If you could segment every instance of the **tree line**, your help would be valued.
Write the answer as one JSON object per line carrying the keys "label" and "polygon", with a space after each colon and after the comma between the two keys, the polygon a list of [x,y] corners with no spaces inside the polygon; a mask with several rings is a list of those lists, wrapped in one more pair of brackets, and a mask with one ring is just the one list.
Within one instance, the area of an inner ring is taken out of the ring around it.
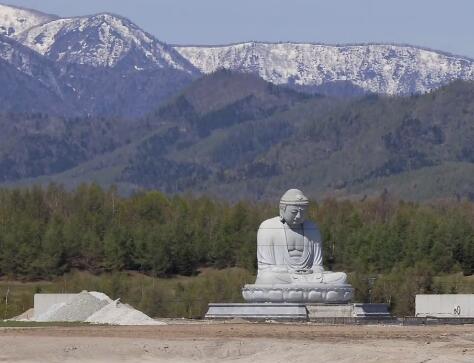
{"label": "tree line", "polygon": [[[53,278],[74,269],[86,270],[94,272],[135,270],[156,277],[196,274],[201,267],[243,267],[252,273],[256,272],[256,234],[259,224],[265,219],[278,214],[278,201],[257,203],[244,201],[234,204],[209,198],[186,195],[168,196],[156,191],[140,192],[128,197],[120,196],[114,187],[104,189],[94,184],[84,184],[70,191],[59,185],[52,184],[46,187],[0,189],[0,275],[28,280]],[[395,200],[384,194],[376,198],[359,201],[328,199],[310,205],[309,218],[318,222],[323,233],[326,267],[364,276],[395,273],[411,275],[417,273],[436,275],[461,271],[466,275],[472,274],[474,269],[474,203],[466,201],[442,201],[420,204]]]}

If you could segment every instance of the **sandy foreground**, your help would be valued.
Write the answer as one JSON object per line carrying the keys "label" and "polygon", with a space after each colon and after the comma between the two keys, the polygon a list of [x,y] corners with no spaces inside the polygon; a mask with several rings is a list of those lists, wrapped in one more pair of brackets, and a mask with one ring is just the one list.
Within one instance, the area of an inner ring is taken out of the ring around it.
{"label": "sandy foreground", "polygon": [[283,324],[213,323],[204,322],[191,324],[172,324],[164,326],[140,327],[107,327],[101,326],[18,328],[0,328],[0,362],[185,362],[225,362],[229,361],[250,362],[390,362],[474,362],[474,325],[454,326],[327,326],[308,324]]}

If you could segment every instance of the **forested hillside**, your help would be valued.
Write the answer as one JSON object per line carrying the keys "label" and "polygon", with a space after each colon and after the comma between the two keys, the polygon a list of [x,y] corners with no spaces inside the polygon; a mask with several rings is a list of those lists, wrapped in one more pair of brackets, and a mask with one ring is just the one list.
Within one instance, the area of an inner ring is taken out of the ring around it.
{"label": "forested hillside", "polygon": [[2,129],[0,157],[1,181],[8,184],[20,183],[24,184],[58,182],[71,186],[94,180],[104,186],[117,185],[121,193],[128,194],[136,190],[156,189],[169,194],[189,192],[236,201],[247,198],[265,200],[278,197],[281,191],[291,186],[297,186],[313,197],[359,197],[378,195],[386,189],[393,195],[403,200],[421,200],[474,198],[474,83],[456,82],[429,94],[407,97],[392,97],[372,95],[348,99],[306,95],[268,83],[252,75],[220,71],[197,80],[163,106],[144,118],[137,120],[94,118],[66,119],[39,114],[29,115],[5,114],[0,116],[0,125]]}

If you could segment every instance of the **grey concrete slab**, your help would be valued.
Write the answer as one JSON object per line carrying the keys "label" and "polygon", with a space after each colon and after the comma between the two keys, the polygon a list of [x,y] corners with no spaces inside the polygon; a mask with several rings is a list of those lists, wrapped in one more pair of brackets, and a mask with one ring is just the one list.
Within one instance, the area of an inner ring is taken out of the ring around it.
{"label": "grey concrete slab", "polygon": [[308,316],[310,320],[318,318],[348,318],[353,317],[353,304],[307,304],[306,307],[308,312]]}
{"label": "grey concrete slab", "polygon": [[416,316],[419,317],[429,317],[427,316],[442,318],[474,318],[474,294],[433,294],[431,295],[425,294],[416,295],[415,305],[416,303]]}
{"label": "grey concrete slab", "polygon": [[391,316],[389,309],[389,305],[381,303],[353,303],[353,317],[374,318],[390,318]]}
{"label": "grey concrete slab", "polygon": [[270,320],[317,321],[324,319],[382,319],[391,318],[388,304],[368,304],[364,303],[330,304],[310,304],[288,303],[215,303],[209,305],[208,311],[205,317],[208,319],[222,319],[241,318],[251,320]]}
{"label": "grey concrete slab", "polygon": [[306,321],[308,317],[305,304],[278,303],[216,303],[214,304],[209,304],[209,309],[205,317],[208,319],[222,319],[241,318],[253,320],[265,320],[269,319],[276,320],[299,320]]}

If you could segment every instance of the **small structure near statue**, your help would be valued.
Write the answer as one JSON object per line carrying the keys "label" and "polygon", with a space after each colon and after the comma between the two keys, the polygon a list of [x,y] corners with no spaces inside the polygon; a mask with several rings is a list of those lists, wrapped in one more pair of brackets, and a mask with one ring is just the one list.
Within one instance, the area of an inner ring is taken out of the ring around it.
{"label": "small structure near statue", "polygon": [[228,318],[237,317],[257,319],[271,319],[304,320],[322,317],[389,317],[388,306],[384,304],[350,304],[354,290],[347,282],[347,275],[343,272],[333,272],[324,270],[323,266],[322,239],[320,231],[316,224],[305,219],[310,200],[299,189],[290,189],[282,196],[279,206],[279,216],[265,221],[260,225],[257,235],[257,250],[258,272],[255,283],[245,285],[242,290],[243,297],[247,303],[239,304],[210,304],[206,318]]}
{"label": "small structure near statue", "polygon": [[433,294],[429,295],[421,294],[416,296],[415,302],[416,306],[416,317],[422,317],[449,318],[474,318],[474,294]]}

